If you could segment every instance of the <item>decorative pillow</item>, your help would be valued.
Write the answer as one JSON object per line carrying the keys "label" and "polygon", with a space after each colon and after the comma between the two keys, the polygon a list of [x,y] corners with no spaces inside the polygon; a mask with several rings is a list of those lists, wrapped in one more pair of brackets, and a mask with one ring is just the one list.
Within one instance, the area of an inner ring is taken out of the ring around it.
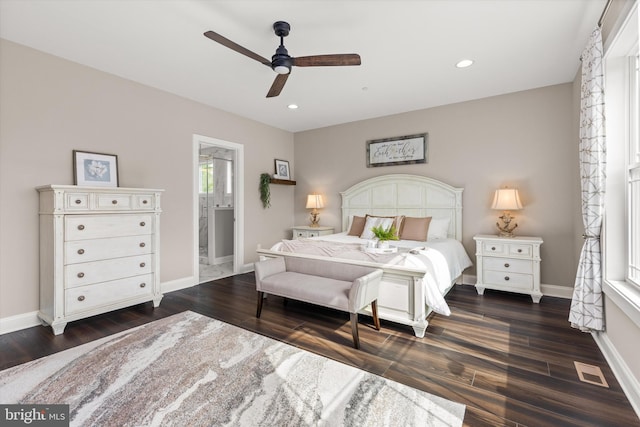
{"label": "decorative pillow", "polygon": [[347,234],[353,236],[360,236],[364,230],[366,219],[365,217],[355,216],[353,216],[351,223],[350,228]]}
{"label": "decorative pillow", "polygon": [[427,241],[428,232],[430,223],[432,219],[431,217],[405,217],[403,221],[402,230],[400,235],[400,239],[404,240]]}
{"label": "decorative pillow", "polygon": [[447,239],[448,231],[450,220],[449,218],[432,218],[429,227],[428,231],[427,240]]}
{"label": "decorative pillow", "polygon": [[402,226],[403,219],[405,218],[404,215],[396,216],[378,216],[366,214],[366,218],[370,217],[381,218],[389,218],[393,219],[393,225],[395,228],[395,236],[399,238],[400,238],[400,234]]}
{"label": "decorative pillow", "polygon": [[388,218],[367,216],[363,231],[360,237],[364,239],[373,239],[375,236],[372,231],[372,228],[381,226],[386,230],[390,229],[393,224],[394,226],[394,218]]}

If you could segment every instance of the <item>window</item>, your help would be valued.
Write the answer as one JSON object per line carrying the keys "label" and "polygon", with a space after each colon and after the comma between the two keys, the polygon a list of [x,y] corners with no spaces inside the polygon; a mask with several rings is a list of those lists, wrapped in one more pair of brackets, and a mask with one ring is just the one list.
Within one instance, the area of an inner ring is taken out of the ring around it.
{"label": "window", "polygon": [[627,223],[629,239],[627,280],[640,287],[640,78],[638,49],[636,45],[636,57],[629,57],[629,104],[628,108],[629,114],[629,135],[627,143],[628,147],[627,176],[628,186],[626,195],[628,210],[628,216]]}
{"label": "window", "polygon": [[199,191],[201,194],[206,193],[212,193],[214,190],[213,167],[213,163],[210,159],[206,161],[201,161],[199,165]]}

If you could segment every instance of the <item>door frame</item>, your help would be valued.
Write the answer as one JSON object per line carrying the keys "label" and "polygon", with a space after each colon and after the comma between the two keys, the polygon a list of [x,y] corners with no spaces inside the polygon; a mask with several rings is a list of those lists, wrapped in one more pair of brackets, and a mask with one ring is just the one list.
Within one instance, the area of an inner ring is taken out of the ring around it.
{"label": "door frame", "polygon": [[196,280],[196,284],[200,283],[199,274],[199,156],[200,144],[203,143],[212,146],[216,146],[235,151],[233,171],[234,175],[234,252],[233,256],[234,270],[234,274],[240,272],[244,262],[244,150],[244,145],[201,135],[193,134],[192,156],[193,195],[193,237],[194,241],[193,250],[193,273]]}

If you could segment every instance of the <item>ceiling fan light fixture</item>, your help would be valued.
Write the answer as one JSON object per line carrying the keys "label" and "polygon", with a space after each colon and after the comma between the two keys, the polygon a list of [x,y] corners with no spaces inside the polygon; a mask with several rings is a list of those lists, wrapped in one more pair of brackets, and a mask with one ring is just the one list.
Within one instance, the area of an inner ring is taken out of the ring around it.
{"label": "ceiling fan light fixture", "polygon": [[275,65],[273,68],[274,71],[279,74],[289,74],[290,72],[290,67],[289,67],[285,65]]}

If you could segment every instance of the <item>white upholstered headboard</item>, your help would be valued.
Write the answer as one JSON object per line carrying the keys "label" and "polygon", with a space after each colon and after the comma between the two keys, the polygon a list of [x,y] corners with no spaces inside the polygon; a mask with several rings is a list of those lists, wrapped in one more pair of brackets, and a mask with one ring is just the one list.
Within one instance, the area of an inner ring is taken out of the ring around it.
{"label": "white upholstered headboard", "polygon": [[371,178],[354,185],[340,194],[342,198],[342,229],[346,232],[349,225],[349,217],[353,215],[362,216],[366,214],[385,216],[403,215],[413,217],[419,217],[450,218],[448,237],[462,241],[462,188],[456,188],[434,179],[422,176],[403,174],[391,174]]}

